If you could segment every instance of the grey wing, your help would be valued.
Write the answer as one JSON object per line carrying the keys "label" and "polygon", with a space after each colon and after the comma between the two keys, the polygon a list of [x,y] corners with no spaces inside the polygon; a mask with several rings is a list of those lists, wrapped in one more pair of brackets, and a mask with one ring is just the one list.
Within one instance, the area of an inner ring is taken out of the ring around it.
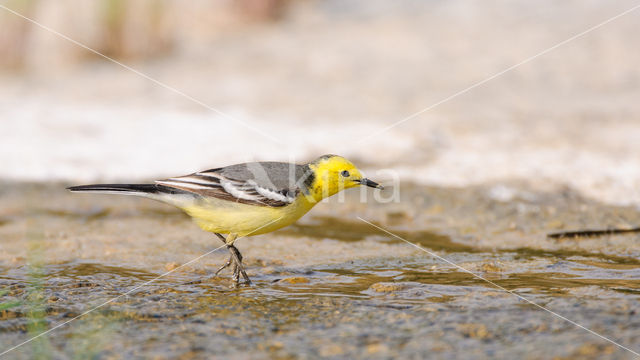
{"label": "grey wing", "polygon": [[287,169],[290,164],[282,163],[245,163],[222,168],[208,170],[184,176],[157,181],[155,183],[189,192],[206,197],[213,197],[225,200],[252,205],[278,207],[285,206],[294,202],[300,190],[293,181],[292,186],[284,186],[289,184]]}

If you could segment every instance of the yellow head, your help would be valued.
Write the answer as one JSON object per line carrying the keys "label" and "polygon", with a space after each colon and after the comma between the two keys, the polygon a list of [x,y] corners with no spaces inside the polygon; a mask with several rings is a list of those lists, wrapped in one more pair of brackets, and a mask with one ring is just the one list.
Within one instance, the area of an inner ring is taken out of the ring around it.
{"label": "yellow head", "polygon": [[310,194],[316,202],[346,189],[362,185],[382,189],[382,186],[364,177],[354,164],[341,156],[333,155],[323,155],[307,165],[313,173],[314,177],[309,190]]}

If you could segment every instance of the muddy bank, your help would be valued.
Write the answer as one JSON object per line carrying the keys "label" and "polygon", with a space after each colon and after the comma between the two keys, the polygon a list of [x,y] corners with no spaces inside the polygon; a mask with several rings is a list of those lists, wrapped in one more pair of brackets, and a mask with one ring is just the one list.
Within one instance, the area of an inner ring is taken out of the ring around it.
{"label": "muddy bank", "polygon": [[608,206],[582,198],[566,189],[538,189],[522,184],[496,184],[469,188],[449,189],[403,184],[400,203],[361,203],[357,193],[350,193],[342,204],[336,201],[320,204],[298,224],[271,234],[238,241],[255,286],[232,289],[228,272],[211,279],[212,274],[228,257],[221,250],[141,287],[135,288],[219,246],[216,239],[198,229],[186,216],[168,206],[143,199],[70,194],[63,190],[65,184],[51,185],[4,183],[0,195],[0,280],[1,286],[0,345],[6,349],[126,292],[131,292],[11,353],[13,357],[28,358],[41,353],[56,357],[83,356],[150,356],[190,358],[223,357],[279,358],[427,356],[450,357],[552,357],[631,358],[632,354],[432,256],[357,219],[358,215],[476,274],[629,347],[640,348],[637,336],[640,287],[639,235],[633,234],[587,239],[547,239],[546,232],[577,228],[640,225],[640,214],[635,208]]}

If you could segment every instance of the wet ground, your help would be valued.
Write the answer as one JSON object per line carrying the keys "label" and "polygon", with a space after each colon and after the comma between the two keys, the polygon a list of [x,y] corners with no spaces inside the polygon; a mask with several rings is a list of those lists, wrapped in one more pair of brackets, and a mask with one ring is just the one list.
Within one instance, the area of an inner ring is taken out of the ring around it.
{"label": "wet ground", "polygon": [[[404,1],[294,1],[279,21],[240,25],[227,23],[216,2],[167,2],[149,12],[140,2],[116,2],[134,12],[121,12],[119,30],[99,24],[101,4],[66,2],[56,7],[44,2],[6,5],[77,41],[102,51],[101,40],[118,36],[125,47],[147,49],[152,40],[173,42],[167,53],[117,60],[188,96],[184,97],[3,11],[0,16],[10,42],[4,53],[25,57],[22,70],[0,68],[0,180],[0,198],[0,354],[48,329],[54,330],[6,354],[6,358],[395,358],[633,358],[632,353],[497,287],[503,287],[635,351],[640,351],[640,235],[636,233],[592,238],[549,239],[547,233],[578,229],[634,228],[640,225],[640,54],[637,50],[638,16],[636,1]],[[402,179],[399,202],[378,203],[370,193],[363,203],[357,191],[318,206],[297,224],[275,233],[237,241],[255,286],[232,288],[229,273],[210,278],[227,257],[223,250],[209,254],[220,242],[197,228],[186,216],[168,206],[142,199],[68,193],[61,182],[113,182],[166,177],[250,160],[306,161],[327,152],[348,157],[375,180]],[[358,216],[425,249],[427,253],[361,220]],[[483,280],[433,256],[438,255],[493,283]]]}
{"label": "wet ground", "polygon": [[219,246],[218,240],[198,229],[186,216],[168,206],[143,199],[66,193],[63,185],[3,183],[0,192],[0,347],[5,350],[96,307],[105,305],[8,353],[7,358],[68,357],[239,358],[426,358],[631,358],[635,355],[458,268],[360,221],[359,216],[488,280],[631,349],[639,351],[640,234],[556,240],[545,237],[548,232],[590,228],[629,228],[640,223],[638,208],[608,206],[581,197],[563,188],[538,189],[523,183],[508,183],[455,189],[402,185],[400,201],[386,204],[360,201],[358,192],[350,192],[343,203],[336,201],[320,204],[297,224],[272,234],[243,239],[238,242],[255,285],[232,288],[228,272],[211,279],[213,273],[228,257],[223,249],[180,267]]}

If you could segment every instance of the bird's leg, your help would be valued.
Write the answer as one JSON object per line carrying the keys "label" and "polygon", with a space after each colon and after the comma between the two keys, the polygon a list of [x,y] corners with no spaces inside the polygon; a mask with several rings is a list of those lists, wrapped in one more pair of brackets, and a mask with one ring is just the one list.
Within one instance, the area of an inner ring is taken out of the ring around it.
{"label": "bird's leg", "polygon": [[238,266],[234,263],[233,275],[232,278],[235,285],[236,287],[239,283],[239,280],[240,274],[238,270]]}
{"label": "bird's leg", "polygon": [[[242,260],[243,258],[241,254],[237,248],[233,244],[234,239],[235,241],[236,236],[235,234],[231,235],[231,233],[227,238],[227,246],[234,261],[234,280],[237,285],[238,281],[241,274],[246,284],[251,284],[250,278],[248,276],[242,264]],[[229,240],[230,236],[232,238],[230,242]]]}
{"label": "bird's leg", "polygon": [[244,279],[246,284],[252,284],[247,274],[242,265],[242,256],[237,248],[233,244],[237,238],[237,234],[229,234],[226,239],[225,237],[218,233],[215,233],[216,236],[227,245],[230,253],[230,257],[228,261],[216,272],[216,274],[225,268],[232,264],[233,264],[233,279],[236,284],[240,283],[239,282],[240,274]]}
{"label": "bird's leg", "polygon": [[251,284],[251,282],[242,264],[242,256],[238,249],[234,246],[232,244],[229,248],[231,254],[234,259],[236,267],[236,271],[234,275],[234,279],[238,282],[239,278],[240,273],[244,279],[246,284]]}
{"label": "bird's leg", "polygon": [[[215,272],[216,277],[222,270],[223,270],[229,266],[233,263],[233,256],[230,255],[229,260]],[[222,242],[226,244],[226,239],[221,234],[217,233],[214,234],[222,241]],[[234,271],[235,273],[235,268]]]}
{"label": "bird's leg", "polygon": [[219,233],[214,233],[222,242],[226,244],[227,242],[225,237]]}
{"label": "bird's leg", "polygon": [[231,265],[233,262],[233,258],[234,257],[230,256],[228,261],[218,269],[215,273],[216,276],[224,269]]}

